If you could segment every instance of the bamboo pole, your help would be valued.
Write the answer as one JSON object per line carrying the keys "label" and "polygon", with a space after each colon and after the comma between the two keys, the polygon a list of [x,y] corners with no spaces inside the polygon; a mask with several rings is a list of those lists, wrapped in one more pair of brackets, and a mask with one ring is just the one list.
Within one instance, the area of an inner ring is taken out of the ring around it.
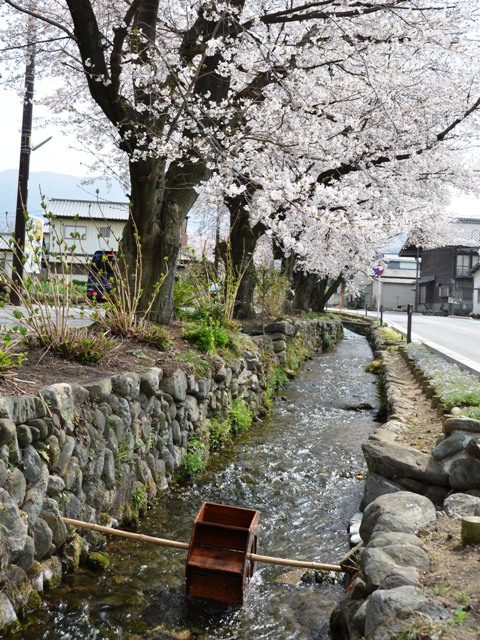
{"label": "bamboo pole", "polygon": [[[182,542],[116,529],[109,527],[68,518],[64,517],[63,520],[65,524],[93,530],[104,534],[136,540],[152,544],[176,548],[185,550],[189,550],[189,544]],[[310,561],[306,561],[267,556],[249,553],[246,559],[256,562],[320,570],[325,571],[343,572],[345,570],[339,565],[327,564]]]}

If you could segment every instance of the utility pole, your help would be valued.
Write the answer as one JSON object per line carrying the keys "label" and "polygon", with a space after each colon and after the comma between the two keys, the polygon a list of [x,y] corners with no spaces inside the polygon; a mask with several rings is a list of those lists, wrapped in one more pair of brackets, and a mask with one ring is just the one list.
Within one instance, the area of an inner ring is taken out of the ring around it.
{"label": "utility pole", "polygon": [[28,30],[29,43],[27,49],[27,58],[25,78],[25,89],[23,105],[22,125],[18,182],[13,253],[12,276],[15,289],[11,291],[10,300],[12,304],[19,305],[20,301],[16,289],[23,287],[23,272],[28,192],[28,185],[30,165],[32,125],[36,46],[34,39],[34,29],[31,21]]}

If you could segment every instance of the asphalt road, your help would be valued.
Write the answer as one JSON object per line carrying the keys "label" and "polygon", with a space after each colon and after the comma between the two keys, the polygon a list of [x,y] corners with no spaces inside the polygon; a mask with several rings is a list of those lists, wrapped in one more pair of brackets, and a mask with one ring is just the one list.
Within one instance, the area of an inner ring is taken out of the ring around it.
{"label": "asphalt road", "polygon": [[[460,317],[452,316],[444,317],[413,314],[412,319],[412,341],[424,343],[434,350],[440,352],[448,358],[462,365],[469,370],[480,374],[480,321],[467,317]],[[400,330],[406,334],[407,328],[407,312],[383,312],[384,323]]]}
{"label": "asphalt road", "polygon": [[[26,317],[27,314],[26,309],[20,306],[16,307],[12,305],[6,305],[2,308],[0,308],[0,325],[5,325],[10,326],[22,323],[14,318],[13,313],[16,311],[23,313]],[[90,325],[92,322],[86,315],[86,311],[79,308],[71,307],[70,312],[71,317],[68,320],[68,325],[74,327],[81,327]],[[55,308],[50,306],[49,311],[51,317],[55,318]]]}

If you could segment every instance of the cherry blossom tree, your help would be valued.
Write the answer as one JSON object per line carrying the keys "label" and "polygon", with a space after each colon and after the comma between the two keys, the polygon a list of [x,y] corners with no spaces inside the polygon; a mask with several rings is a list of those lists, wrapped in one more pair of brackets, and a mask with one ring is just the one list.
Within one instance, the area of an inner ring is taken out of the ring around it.
{"label": "cherry blossom tree", "polygon": [[[148,306],[157,283],[164,280],[153,308],[153,320],[169,322],[172,316],[174,274],[179,251],[181,227],[201,188],[208,181],[223,193],[232,215],[232,232],[238,260],[249,258],[260,230],[268,229],[280,239],[286,255],[295,250],[299,265],[323,278],[334,234],[351,225],[361,234],[375,218],[377,228],[386,226],[402,207],[403,192],[395,189],[396,182],[427,185],[442,180],[458,181],[461,169],[436,162],[459,146],[455,137],[478,107],[478,75],[473,63],[475,54],[476,2],[468,0],[422,4],[409,0],[323,0],[304,4],[281,0],[271,4],[260,0],[185,0],[174,4],[165,0],[34,0],[5,0],[1,10],[5,29],[1,37],[12,55],[25,45],[24,14],[37,18],[36,36],[44,73],[63,80],[56,92],[58,108],[75,110],[77,125],[87,129],[97,148],[108,137],[127,161],[130,187],[131,215],[121,242],[132,270],[137,252],[141,250],[144,308]],[[320,248],[326,246],[323,264],[319,265]],[[252,291],[247,287],[243,295],[247,304]],[[322,238],[323,244],[314,245],[312,237]]]}

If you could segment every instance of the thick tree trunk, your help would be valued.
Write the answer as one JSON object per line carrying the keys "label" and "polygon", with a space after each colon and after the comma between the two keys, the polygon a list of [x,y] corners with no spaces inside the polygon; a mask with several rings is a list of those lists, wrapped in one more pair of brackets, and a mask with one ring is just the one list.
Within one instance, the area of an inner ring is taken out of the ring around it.
{"label": "thick tree trunk", "polygon": [[198,184],[205,173],[204,163],[190,164],[186,161],[181,168],[173,163],[165,174],[165,163],[153,160],[142,161],[130,164],[131,191],[131,216],[124,229],[121,246],[127,263],[130,292],[139,286],[142,290],[138,312],[150,310],[149,319],[161,324],[170,324],[174,315],[173,294],[176,270],[181,246],[180,239],[182,227],[187,215],[197,196],[193,186]]}
{"label": "thick tree trunk", "polygon": [[318,313],[324,313],[327,303],[334,294],[342,281],[342,277],[340,274],[336,279],[324,278],[320,279],[311,296],[310,303],[312,310]]}
{"label": "thick tree trunk", "polygon": [[230,212],[230,232],[229,239],[232,263],[232,270],[235,278],[240,278],[240,281],[235,302],[235,318],[240,319],[247,319],[255,316],[253,297],[256,284],[256,277],[253,257],[258,240],[264,230],[263,225],[256,225],[254,229],[250,225],[250,216],[247,207],[255,190],[254,185],[249,189],[240,195],[224,200]]}
{"label": "thick tree trunk", "polygon": [[342,275],[333,280],[327,277],[320,278],[315,274],[306,273],[298,271],[294,273],[293,282],[295,292],[294,307],[305,311],[311,310],[317,313],[323,313],[328,300],[332,297],[342,280]]}
{"label": "thick tree trunk", "polygon": [[300,271],[295,271],[293,277],[293,288],[295,293],[293,307],[305,311],[309,311],[311,307],[310,298],[317,283],[316,276]]}

